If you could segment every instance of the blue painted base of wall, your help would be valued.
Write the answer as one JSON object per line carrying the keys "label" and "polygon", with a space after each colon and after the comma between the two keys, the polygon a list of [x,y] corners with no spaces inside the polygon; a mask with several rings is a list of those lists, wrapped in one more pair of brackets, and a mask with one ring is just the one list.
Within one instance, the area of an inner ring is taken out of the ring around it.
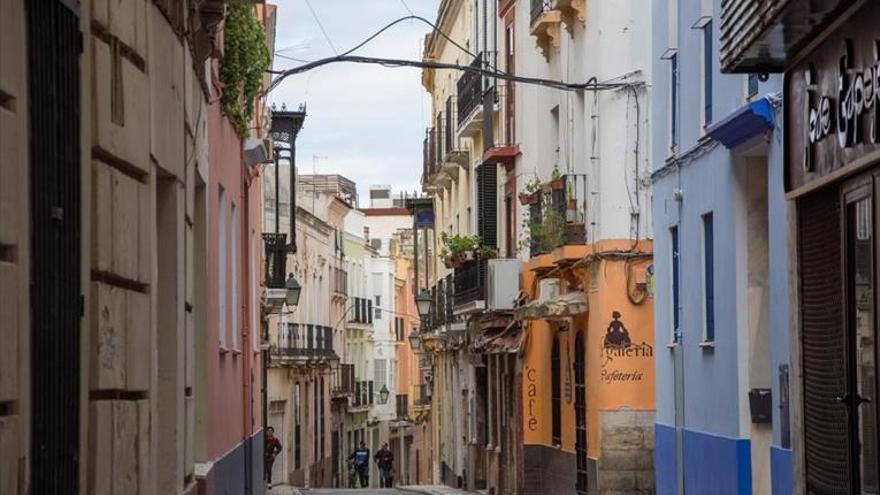
{"label": "blue painted base of wall", "polygon": [[656,423],[655,426],[655,479],[657,495],[677,495],[676,462],[676,435],[674,427]]}
{"label": "blue painted base of wall", "polygon": [[771,470],[771,481],[772,495],[791,495],[793,491],[792,453],[790,449],[786,449],[774,446],[771,446],[770,452]]}
{"label": "blue painted base of wall", "polygon": [[[726,437],[693,430],[685,429],[683,433],[684,469],[685,492],[689,494],[712,495],[748,495],[752,494],[751,479],[751,462],[750,443],[748,439]],[[655,439],[656,443],[655,458],[657,490],[658,495],[677,495],[676,464],[676,434],[674,426],[655,424]]]}

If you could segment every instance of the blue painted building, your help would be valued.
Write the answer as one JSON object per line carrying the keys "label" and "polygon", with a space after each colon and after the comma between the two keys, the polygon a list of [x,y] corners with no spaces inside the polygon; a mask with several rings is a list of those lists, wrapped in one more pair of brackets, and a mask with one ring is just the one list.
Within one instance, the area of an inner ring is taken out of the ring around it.
{"label": "blue painted building", "polygon": [[655,318],[657,385],[656,444],[657,493],[661,495],[686,494],[792,494],[788,386],[789,290],[786,260],[789,207],[784,198],[782,120],[780,100],[781,78],[742,74],[721,74],[718,53],[720,0],[653,0],[652,172],[655,249]]}

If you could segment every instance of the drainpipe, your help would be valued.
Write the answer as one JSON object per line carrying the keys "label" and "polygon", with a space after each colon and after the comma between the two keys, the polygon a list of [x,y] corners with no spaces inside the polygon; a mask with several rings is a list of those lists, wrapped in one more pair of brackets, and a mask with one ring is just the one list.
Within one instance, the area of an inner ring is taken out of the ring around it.
{"label": "drainpipe", "polygon": [[249,400],[249,340],[248,310],[247,297],[241,297],[242,294],[249,294],[250,270],[250,245],[248,241],[249,221],[248,189],[249,180],[243,155],[240,161],[240,179],[243,226],[239,235],[242,256],[236,262],[242,261],[238,268],[241,286],[244,290],[239,293],[240,301],[239,301],[242,326],[240,334],[242,355],[241,363],[242,395],[242,438],[245,454],[244,476],[245,480],[245,493],[252,493],[253,477],[251,470],[253,465],[252,458],[253,447],[249,442],[250,435],[248,425],[250,417],[248,413],[248,404],[252,404]]}

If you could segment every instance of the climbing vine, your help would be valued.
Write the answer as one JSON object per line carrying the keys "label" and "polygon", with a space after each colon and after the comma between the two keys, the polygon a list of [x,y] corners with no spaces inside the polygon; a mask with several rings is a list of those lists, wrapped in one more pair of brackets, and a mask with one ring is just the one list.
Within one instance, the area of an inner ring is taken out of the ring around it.
{"label": "climbing vine", "polygon": [[219,76],[224,88],[221,100],[223,110],[241,137],[246,137],[248,124],[253,114],[254,102],[261,88],[264,73],[269,68],[270,56],[265,40],[265,34],[262,26],[254,14],[252,5],[245,3],[232,3],[228,6],[224,27],[224,54],[220,64]]}

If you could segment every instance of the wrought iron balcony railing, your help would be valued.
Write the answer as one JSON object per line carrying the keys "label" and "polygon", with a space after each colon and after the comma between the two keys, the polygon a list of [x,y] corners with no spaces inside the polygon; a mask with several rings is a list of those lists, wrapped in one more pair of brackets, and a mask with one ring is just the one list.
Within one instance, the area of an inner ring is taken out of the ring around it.
{"label": "wrought iron balcony railing", "polygon": [[[530,256],[535,256],[546,253],[562,245],[582,245],[586,243],[587,186],[585,174],[568,174],[563,176],[558,184],[554,183],[549,193],[538,192],[534,193],[537,197],[529,206],[529,224],[543,226],[535,231],[543,232],[543,236],[530,236]],[[549,233],[558,229],[561,231],[554,234]]]}
{"label": "wrought iron balcony railing", "polygon": [[530,9],[531,15],[531,24],[534,24],[540,17],[543,13],[551,10],[551,0],[531,0],[531,5]]}
{"label": "wrought iron balcony railing", "polygon": [[311,324],[279,323],[277,337],[270,349],[270,353],[273,357],[293,359],[316,359],[320,358],[333,359],[338,359],[333,347],[333,332],[331,327]]}
{"label": "wrought iron balcony railing", "polygon": [[286,271],[286,265],[288,250],[286,243],[287,238],[287,234],[283,233],[263,233],[263,238],[265,246],[265,279],[266,287],[270,289],[284,289],[287,276]]}
{"label": "wrought iron balcony railing", "polygon": [[413,386],[414,398],[414,404],[417,406],[423,406],[430,405],[432,401],[432,392],[431,385],[427,383],[422,383]]}
{"label": "wrought iron balcony railing", "polygon": [[454,322],[454,306],[455,302],[454,289],[454,276],[451,274],[439,280],[429,291],[431,298],[431,306],[428,317],[424,319],[425,325],[425,331]]}
{"label": "wrought iron balcony railing", "polygon": [[330,393],[334,396],[353,396],[355,392],[355,371],[354,364],[340,364],[334,375],[333,387]]}
{"label": "wrought iron balcony railing", "polygon": [[486,259],[474,259],[476,260],[465,261],[460,267],[455,269],[454,274],[454,291],[455,297],[454,304],[457,307],[477,301],[485,299],[488,262]]}
{"label": "wrought iron balcony railing", "polygon": [[351,406],[356,408],[369,406],[374,404],[374,383],[371,379],[370,381],[361,381],[355,382],[355,394]]}
{"label": "wrought iron balcony railing", "polygon": [[[484,91],[484,77],[480,72],[474,71],[465,71],[459,79],[457,83],[457,124],[460,128],[475,109],[481,104]],[[470,67],[475,68],[481,68],[488,54],[481,53],[471,62]]]}
{"label": "wrought iron balcony railing", "polygon": [[396,394],[396,415],[398,419],[406,419],[409,417],[408,400],[409,398],[407,394]]}
{"label": "wrought iron balcony railing", "polygon": [[351,305],[348,311],[348,319],[349,323],[368,324],[373,324],[373,301],[367,298],[355,297],[349,300]]}

